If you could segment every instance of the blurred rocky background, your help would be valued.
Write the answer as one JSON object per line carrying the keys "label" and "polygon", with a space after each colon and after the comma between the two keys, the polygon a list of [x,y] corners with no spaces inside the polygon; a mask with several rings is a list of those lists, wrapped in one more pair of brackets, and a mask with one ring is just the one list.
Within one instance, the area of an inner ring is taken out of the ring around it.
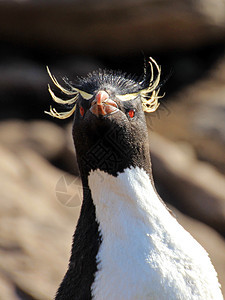
{"label": "blurred rocky background", "polygon": [[2,0],[0,4],[0,300],[51,300],[66,270],[69,257],[72,237],[79,213],[82,193],[71,134],[71,120],[59,121],[44,114],[52,102],[47,91],[47,84],[51,82],[46,71],[46,64],[59,79],[65,75],[71,80],[97,68],[121,69],[126,72],[139,75],[143,72],[144,59],[153,56],[162,67],[162,80],[166,81],[161,91],[166,93],[157,112],[146,116],[149,128],[153,171],[157,188],[161,196],[172,208],[179,221],[207,250],[218,273],[224,295],[225,288],[225,86],[225,2],[221,0],[150,0],[142,1],[132,0],[88,1],[26,0],[22,1]]}

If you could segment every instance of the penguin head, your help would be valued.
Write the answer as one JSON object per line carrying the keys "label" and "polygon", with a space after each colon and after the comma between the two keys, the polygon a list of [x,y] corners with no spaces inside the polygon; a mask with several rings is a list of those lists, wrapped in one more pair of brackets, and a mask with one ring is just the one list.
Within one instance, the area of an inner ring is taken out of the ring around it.
{"label": "penguin head", "polygon": [[[73,104],[72,108],[69,112],[63,113],[59,113],[54,109],[51,108],[49,114],[62,119],[74,114],[73,133],[74,142],[77,154],[77,159],[81,170],[85,169],[85,173],[97,169],[103,170],[111,174],[116,174],[122,171],[127,167],[137,165],[141,166],[145,164],[145,159],[149,155],[147,126],[145,120],[144,111],[150,112],[156,110],[158,106],[158,98],[160,74],[160,68],[152,58],[150,64],[152,70],[150,81],[142,80],[141,81],[120,72],[101,70],[89,74],[84,78],[80,78],[76,84],[76,86],[70,85],[70,90],[63,88],[49,72],[54,84],[63,92],[69,96],[73,96],[68,100],[63,101],[70,105]],[[48,88],[55,102],[62,103],[63,100],[55,96],[50,87]],[[153,63],[157,69],[158,73],[155,79],[153,72]]]}

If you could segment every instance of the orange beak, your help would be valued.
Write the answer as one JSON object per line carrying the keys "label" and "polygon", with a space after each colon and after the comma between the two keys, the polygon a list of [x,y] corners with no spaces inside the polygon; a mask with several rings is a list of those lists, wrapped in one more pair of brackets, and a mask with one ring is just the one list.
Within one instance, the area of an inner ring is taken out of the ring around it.
{"label": "orange beak", "polygon": [[96,95],[91,105],[90,111],[95,115],[98,117],[100,116],[104,116],[112,113],[118,110],[118,108],[117,103],[109,99],[109,95],[106,91],[102,90],[104,91],[99,91]]}

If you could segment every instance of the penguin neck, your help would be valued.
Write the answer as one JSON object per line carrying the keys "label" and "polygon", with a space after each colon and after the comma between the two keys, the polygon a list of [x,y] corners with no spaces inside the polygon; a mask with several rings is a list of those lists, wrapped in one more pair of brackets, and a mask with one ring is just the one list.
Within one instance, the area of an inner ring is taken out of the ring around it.
{"label": "penguin neck", "polygon": [[218,293],[215,297],[208,293],[208,286],[211,282],[211,276],[204,281],[199,280],[199,276],[206,266],[213,272],[207,255],[201,247],[175,220],[160,200],[145,170],[138,167],[130,167],[116,177],[99,170],[93,171],[89,175],[88,180],[95,208],[102,241],[97,255],[98,267],[91,289],[93,299],[218,299],[222,299],[216,280],[213,285]]}
{"label": "penguin neck", "polygon": [[77,137],[78,133],[76,128],[74,128],[74,138],[78,164],[81,176],[84,186],[87,184],[87,178],[90,172],[98,169],[114,176],[116,176],[121,173],[126,169],[132,166],[137,166],[144,169],[151,176],[151,167],[149,151],[148,133],[146,128],[143,129],[137,132],[131,128],[124,130],[127,128],[120,127],[110,123],[109,129],[103,126],[105,131],[101,133],[100,129],[96,132],[88,132],[87,134],[88,138],[81,142]]}
{"label": "penguin neck", "polygon": [[[167,219],[171,217],[170,214],[165,206],[159,198],[153,183],[144,169],[137,167],[130,167],[125,170],[116,177],[99,170],[92,171],[88,178],[88,182],[91,192],[93,202],[95,206],[96,216],[101,233],[106,236],[115,234],[121,236],[124,232],[124,238],[132,226],[133,223],[136,227],[137,222],[142,223],[141,230],[145,227],[147,231],[152,230],[158,231],[156,227],[160,224],[163,225],[165,217],[164,212]],[[136,230],[131,230],[130,234],[135,234]],[[144,236],[145,236],[147,232],[143,232]],[[137,233],[140,237],[141,232]]]}
{"label": "penguin neck", "polygon": [[[134,212],[139,207],[138,212],[143,205],[140,194],[141,195],[150,189],[152,195],[156,201],[162,204],[155,190],[152,174],[149,150],[148,145],[142,147],[141,151],[131,150],[132,156],[129,157],[131,162],[136,164],[135,168],[126,160],[120,160],[120,168],[112,170],[113,169],[104,170],[111,164],[107,162],[101,164],[105,168],[93,168],[90,170],[88,165],[83,163],[85,160],[77,158],[80,169],[80,173],[83,186],[83,201],[79,220],[77,228],[86,224],[89,228],[90,224],[90,220],[95,223],[95,227],[98,228],[98,247],[102,243],[100,238],[102,231],[101,225],[104,217],[110,231],[110,225],[109,223],[113,216],[118,215],[119,210],[125,214],[128,213],[126,205]],[[149,205],[149,200],[144,205]],[[143,211],[142,216],[147,213]],[[163,207],[167,211],[163,203]]]}
{"label": "penguin neck", "polygon": [[[91,192],[102,241],[97,256],[98,265],[97,266],[98,270],[95,275],[95,279],[91,287],[93,299],[104,299],[104,295],[111,295],[111,299],[150,299],[150,291],[154,290],[154,286],[149,285],[149,281],[145,278],[156,278],[148,264],[148,253],[157,252],[158,243],[160,248],[165,248],[162,242],[166,239],[168,232],[167,228],[171,222],[171,216],[166,208],[160,200],[148,175],[143,168],[135,167],[131,167],[126,169],[116,177],[99,170],[92,171],[88,178],[88,182]],[[115,283],[118,289],[114,288],[111,282]],[[142,292],[136,290],[137,285]]]}
{"label": "penguin neck", "polygon": [[[148,147],[140,149],[132,149],[126,156],[126,153],[121,155],[114,156],[112,155],[109,159],[108,155],[105,160],[100,157],[95,158],[97,162],[96,164],[91,158],[87,159],[87,156],[93,156],[89,154],[91,153],[87,153],[87,155],[81,157],[81,159],[78,158],[78,162],[82,184],[84,189],[90,188],[88,180],[90,173],[97,170],[102,171],[114,177],[116,177],[125,170],[131,168],[135,165],[135,166],[140,168],[144,170],[148,175],[153,185],[152,170],[149,149]],[[107,153],[114,153],[109,150]]]}
{"label": "penguin neck", "polygon": [[[70,278],[70,280],[64,280],[59,290],[59,294],[66,289],[70,291],[71,295],[80,295],[80,299],[91,299],[91,287],[93,284],[95,275],[98,269],[98,255],[102,242],[102,221],[97,212],[101,215],[101,209],[95,199],[107,201],[107,189],[110,193],[110,199],[117,196],[111,188],[109,179],[102,177],[102,174],[108,175],[110,179],[113,178],[117,181],[119,174],[123,174],[124,170],[132,168],[127,158],[126,160],[118,159],[117,169],[113,169],[114,162],[105,161],[101,160],[101,170],[96,166],[92,167],[91,163],[85,163],[92,153],[90,152],[85,156],[77,156],[83,188],[83,201],[80,216],[75,230],[69,268],[65,278]],[[148,147],[143,147],[144,151],[136,151],[137,155],[134,155],[134,151],[130,151],[130,157],[132,162],[138,162],[138,164],[142,169],[146,169],[145,173],[148,178],[151,173]],[[90,181],[90,177],[93,173],[96,175],[97,180],[93,185]],[[106,198],[103,194],[96,196],[96,192],[97,189],[105,191]],[[119,186],[116,187],[122,189],[123,182],[121,180]],[[120,206],[118,198],[116,203]],[[100,161],[100,157],[98,157],[97,162]],[[110,157],[105,156],[107,160]],[[73,284],[69,284],[68,282],[73,282]]]}

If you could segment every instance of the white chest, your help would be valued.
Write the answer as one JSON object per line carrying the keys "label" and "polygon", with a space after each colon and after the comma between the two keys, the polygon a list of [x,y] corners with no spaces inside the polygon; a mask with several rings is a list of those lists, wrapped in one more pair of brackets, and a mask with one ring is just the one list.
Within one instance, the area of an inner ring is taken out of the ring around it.
{"label": "white chest", "polygon": [[205,250],[186,232],[170,214],[158,198],[147,174],[141,168],[131,168],[115,177],[99,170],[92,172],[89,176],[89,184],[96,209],[96,215],[102,237],[102,241],[97,258],[98,262],[98,268],[92,288],[93,299],[98,300],[112,299],[117,300],[137,300],[141,299],[170,300],[174,299],[187,300],[218,300],[223,299],[219,286],[216,273]]}

